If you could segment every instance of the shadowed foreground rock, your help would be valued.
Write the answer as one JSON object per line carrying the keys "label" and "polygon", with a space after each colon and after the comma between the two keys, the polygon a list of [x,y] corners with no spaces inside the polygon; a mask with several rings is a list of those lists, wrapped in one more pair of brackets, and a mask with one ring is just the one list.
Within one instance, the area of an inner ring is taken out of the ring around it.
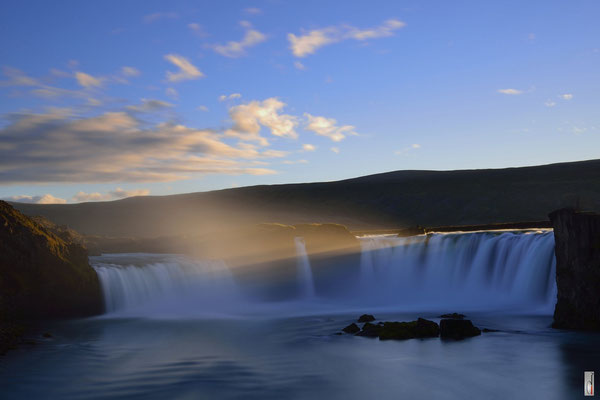
{"label": "shadowed foreground rock", "polygon": [[78,317],[98,314],[103,311],[103,304],[101,290],[97,275],[88,263],[86,249],[79,244],[68,240],[68,235],[58,236],[47,227],[22,214],[5,202],[0,201],[0,321]]}
{"label": "shadowed foreground rock", "polygon": [[470,320],[458,319],[442,319],[440,322],[440,335],[442,338],[461,339],[469,337],[477,336],[481,334],[481,330],[474,326]]}
{"label": "shadowed foreground rock", "polygon": [[558,291],[557,301],[555,309],[553,327],[567,329],[600,330],[600,214],[579,213],[569,209],[562,209],[553,212],[549,216],[554,228],[556,264],[556,280]]}
{"label": "shadowed foreground rock", "polygon": [[422,338],[437,337],[439,334],[439,327],[437,323],[419,317],[417,321],[403,322],[385,322],[377,324],[373,324],[369,322],[365,323],[361,331],[356,334],[357,336],[372,337],[379,337],[380,340],[403,340],[415,338]]}

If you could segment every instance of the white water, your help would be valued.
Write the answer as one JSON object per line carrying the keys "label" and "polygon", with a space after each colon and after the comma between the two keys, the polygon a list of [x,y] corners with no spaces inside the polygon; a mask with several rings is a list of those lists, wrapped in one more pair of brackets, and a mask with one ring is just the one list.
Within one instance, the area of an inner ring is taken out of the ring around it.
{"label": "white water", "polygon": [[[279,312],[286,313],[346,311],[362,308],[385,308],[397,310],[444,310],[453,311],[502,309],[512,311],[529,311],[552,313],[556,297],[554,243],[552,231],[534,232],[490,232],[438,234],[405,238],[382,236],[360,238],[362,253],[356,256],[354,262],[346,260],[333,267],[334,275],[324,278],[313,270],[302,238],[295,238],[297,257],[295,280],[290,287],[289,301],[268,304],[241,294],[240,287],[225,264],[217,260],[193,261],[183,256],[143,254],[116,254],[90,258],[98,274],[103,288],[107,311],[124,315],[165,316],[220,314],[243,314],[247,312]],[[277,281],[277,285],[286,283]]]}
{"label": "white water", "polygon": [[451,234],[437,234],[404,238],[392,237],[369,237],[361,239],[362,250],[361,259],[361,294],[376,303],[411,304],[429,308],[439,306],[445,307],[482,308],[538,309],[549,312],[553,309],[556,297],[554,243],[553,232],[486,232]]}
{"label": "white water", "polygon": [[311,299],[315,297],[315,286],[309,258],[307,254],[304,239],[301,237],[295,237],[295,244],[297,256],[297,267],[298,283],[300,290],[301,296],[307,299]]}

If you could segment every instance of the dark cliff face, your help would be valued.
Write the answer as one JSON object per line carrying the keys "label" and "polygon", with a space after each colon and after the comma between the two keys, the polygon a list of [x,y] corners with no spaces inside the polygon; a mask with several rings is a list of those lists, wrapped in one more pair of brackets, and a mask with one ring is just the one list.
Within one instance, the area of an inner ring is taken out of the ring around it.
{"label": "dark cliff face", "polygon": [[556,278],[558,290],[558,296],[554,316],[554,328],[600,330],[600,215],[575,212],[569,209],[562,209],[549,214],[554,230],[557,265]]}
{"label": "dark cliff face", "polygon": [[70,240],[68,235],[54,234],[50,226],[41,224],[17,211],[6,202],[0,201],[0,320],[62,318],[86,316],[101,313],[103,309],[102,293],[97,275],[88,263],[86,249],[79,244]]}

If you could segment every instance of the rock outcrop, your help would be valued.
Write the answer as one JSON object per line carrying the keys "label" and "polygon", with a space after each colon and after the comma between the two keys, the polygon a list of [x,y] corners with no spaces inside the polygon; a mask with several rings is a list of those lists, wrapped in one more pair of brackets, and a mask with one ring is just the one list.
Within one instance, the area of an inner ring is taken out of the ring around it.
{"label": "rock outcrop", "polygon": [[600,215],[587,213],[576,212],[571,209],[560,209],[549,214],[554,229],[556,262],[556,279],[558,291],[557,301],[555,309],[553,327],[567,329],[600,330]]}
{"label": "rock outcrop", "polygon": [[463,338],[477,336],[481,334],[481,330],[473,325],[470,320],[458,319],[450,318],[452,319],[442,319],[440,322],[440,336],[443,338],[449,338],[458,340]]}
{"label": "rock outcrop", "polygon": [[70,233],[64,230],[62,234],[54,234],[50,226],[46,226],[22,214],[5,202],[0,201],[0,321],[64,318],[86,316],[101,313],[103,309],[102,293],[97,275],[88,263],[86,248],[69,239]]}

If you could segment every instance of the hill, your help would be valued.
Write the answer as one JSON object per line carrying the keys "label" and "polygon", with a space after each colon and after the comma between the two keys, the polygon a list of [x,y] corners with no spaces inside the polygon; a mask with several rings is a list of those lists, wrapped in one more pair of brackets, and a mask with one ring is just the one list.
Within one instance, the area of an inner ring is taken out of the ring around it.
{"label": "hill", "polygon": [[425,171],[411,170],[390,172],[334,182],[254,186],[214,191],[165,196],[134,197],[116,201],[53,205],[13,203],[14,207],[29,215],[41,215],[60,225],[66,225],[86,235],[151,237],[212,232],[241,225],[272,222],[290,224],[313,222],[329,222],[343,224],[354,230],[396,228],[415,226],[471,225],[525,221],[547,220],[548,212],[566,206],[600,211],[600,160],[585,161],[516,168],[445,171]]}

